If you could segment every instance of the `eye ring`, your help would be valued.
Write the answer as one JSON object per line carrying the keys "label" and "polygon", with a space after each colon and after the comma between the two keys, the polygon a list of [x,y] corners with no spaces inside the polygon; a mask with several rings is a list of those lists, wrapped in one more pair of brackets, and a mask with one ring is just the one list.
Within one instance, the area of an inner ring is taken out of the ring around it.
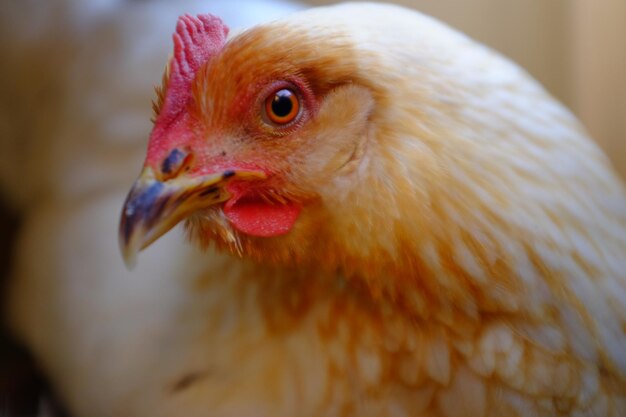
{"label": "eye ring", "polygon": [[272,124],[280,126],[286,125],[294,121],[299,116],[301,109],[300,99],[296,93],[296,92],[289,88],[280,88],[268,96],[265,100],[264,108],[266,119]]}

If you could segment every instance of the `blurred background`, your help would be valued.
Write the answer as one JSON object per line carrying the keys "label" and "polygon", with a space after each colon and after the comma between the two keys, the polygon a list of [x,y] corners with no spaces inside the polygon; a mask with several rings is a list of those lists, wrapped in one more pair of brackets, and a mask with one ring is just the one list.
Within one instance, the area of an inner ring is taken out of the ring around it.
{"label": "blurred background", "polygon": [[[101,0],[3,0],[0,5],[0,181],[0,267],[5,327],[0,334],[0,416],[62,415],[37,368],[44,367],[56,382],[64,383],[64,367],[54,367],[59,355],[71,357],[75,334],[64,327],[69,318],[51,313],[55,298],[90,280],[125,275],[116,247],[115,223],[124,193],[138,172],[150,128],[150,101],[171,47],[170,37],[178,14],[212,12],[222,16],[231,27],[243,27],[313,5],[336,3],[323,0],[296,3],[283,1]],[[626,178],[626,0],[399,0],[401,4],[435,16],[518,62],[577,114],[591,134],[610,157],[616,169]],[[64,242],[80,247],[84,235],[91,237],[81,251],[62,252]],[[35,353],[36,361],[15,339],[15,335]],[[97,304],[98,293],[90,292],[90,302]],[[105,273],[93,266],[106,264]],[[106,207],[95,214],[91,207]]]}

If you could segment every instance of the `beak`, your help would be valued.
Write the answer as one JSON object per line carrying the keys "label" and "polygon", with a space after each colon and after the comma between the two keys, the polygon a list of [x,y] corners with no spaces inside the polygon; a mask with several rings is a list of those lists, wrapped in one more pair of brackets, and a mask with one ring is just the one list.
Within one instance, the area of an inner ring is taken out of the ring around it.
{"label": "beak", "polygon": [[232,179],[264,179],[266,174],[260,171],[230,170],[196,178],[189,178],[183,177],[162,181],[156,179],[153,171],[150,167],[146,167],[131,189],[124,204],[119,227],[119,239],[122,255],[128,268],[133,268],[138,252],[148,246],[180,222],[196,211],[225,201],[231,198],[224,186]]}

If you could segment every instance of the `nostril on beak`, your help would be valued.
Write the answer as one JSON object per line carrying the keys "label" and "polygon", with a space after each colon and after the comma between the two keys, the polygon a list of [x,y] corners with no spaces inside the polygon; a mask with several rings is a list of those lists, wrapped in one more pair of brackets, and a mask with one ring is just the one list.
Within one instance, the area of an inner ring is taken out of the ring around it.
{"label": "nostril on beak", "polygon": [[164,181],[176,176],[184,169],[189,166],[191,159],[191,153],[175,148],[169,154],[163,161],[161,165],[161,180]]}

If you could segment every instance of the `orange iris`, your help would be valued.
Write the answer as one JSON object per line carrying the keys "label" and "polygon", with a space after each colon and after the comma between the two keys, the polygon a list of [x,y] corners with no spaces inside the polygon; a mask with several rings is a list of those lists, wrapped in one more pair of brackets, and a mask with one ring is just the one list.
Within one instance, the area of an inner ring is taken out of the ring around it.
{"label": "orange iris", "polygon": [[268,119],[273,123],[280,125],[286,124],[294,120],[298,116],[300,108],[299,100],[296,94],[290,89],[280,89],[268,97],[265,102],[265,109]]}

